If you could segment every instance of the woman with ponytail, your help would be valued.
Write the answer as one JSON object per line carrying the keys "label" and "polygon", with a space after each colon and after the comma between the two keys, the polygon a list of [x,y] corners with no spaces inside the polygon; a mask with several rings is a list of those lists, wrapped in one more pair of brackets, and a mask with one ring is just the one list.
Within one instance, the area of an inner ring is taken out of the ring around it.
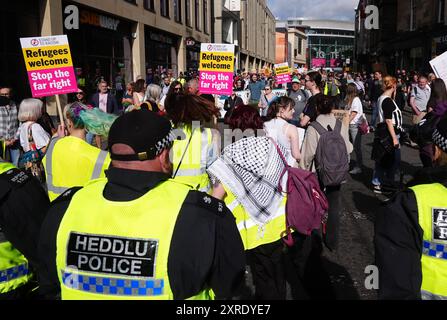
{"label": "woman with ponytail", "polygon": [[48,192],[51,201],[55,200],[57,197],[69,189],[77,186],[81,187],[87,184],[91,180],[97,179],[105,176],[104,172],[108,167],[110,163],[109,153],[92,146],[85,141],[87,132],[94,134],[94,135],[107,137],[111,126],[116,118],[116,116],[102,112],[96,108],[91,108],[78,102],[66,106],[64,112],[66,119],[66,128],[69,135],[64,137],[63,130],[59,130],[59,136],[55,137],[50,143],[45,157],[43,163],[45,167]]}

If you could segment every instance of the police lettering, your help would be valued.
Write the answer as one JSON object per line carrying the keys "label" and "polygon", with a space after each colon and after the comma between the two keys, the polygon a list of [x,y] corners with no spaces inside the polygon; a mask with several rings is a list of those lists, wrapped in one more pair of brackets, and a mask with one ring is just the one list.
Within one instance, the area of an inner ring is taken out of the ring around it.
{"label": "police lettering", "polygon": [[71,233],[69,239],[67,255],[67,266],[73,266],[80,270],[92,272],[143,277],[154,277],[155,257],[158,242],[154,240],[125,238],[96,235],[91,235]]}
{"label": "police lettering", "polygon": [[434,233],[433,237],[435,241],[437,240],[446,241],[447,239],[447,209],[433,209],[433,227]]}

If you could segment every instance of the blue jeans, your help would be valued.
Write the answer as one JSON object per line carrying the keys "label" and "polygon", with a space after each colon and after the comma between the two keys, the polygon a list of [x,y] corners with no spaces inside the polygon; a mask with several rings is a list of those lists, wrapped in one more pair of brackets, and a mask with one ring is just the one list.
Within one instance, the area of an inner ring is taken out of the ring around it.
{"label": "blue jeans", "polygon": [[395,149],[394,154],[393,160],[392,164],[388,167],[383,167],[380,162],[376,162],[375,169],[373,173],[373,177],[372,184],[376,186],[379,186],[385,183],[395,184],[396,180],[396,172],[398,172],[400,168],[401,156],[401,148]]}
{"label": "blue jeans", "polygon": [[9,150],[11,162],[14,166],[18,167],[18,165],[20,154],[20,149],[6,149]]}

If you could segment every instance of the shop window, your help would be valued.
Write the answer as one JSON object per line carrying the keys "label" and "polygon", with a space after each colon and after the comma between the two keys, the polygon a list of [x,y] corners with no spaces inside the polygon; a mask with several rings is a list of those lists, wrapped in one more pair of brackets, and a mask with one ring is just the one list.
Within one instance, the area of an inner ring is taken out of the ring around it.
{"label": "shop window", "polygon": [[202,30],[201,29],[200,18],[200,13],[199,0],[194,0],[195,4],[195,26],[198,31]]}
{"label": "shop window", "polygon": [[444,23],[445,21],[445,0],[439,0],[438,3],[438,23]]}
{"label": "shop window", "polygon": [[181,23],[182,21],[181,0],[175,0],[173,1],[174,11],[174,17],[175,21]]}
{"label": "shop window", "polygon": [[167,0],[160,0],[160,12],[163,17],[165,17],[169,18],[169,1]]}
{"label": "shop window", "polygon": [[208,0],[203,0],[203,17],[204,31],[207,35],[208,33]]}
{"label": "shop window", "polygon": [[144,7],[145,9],[150,11],[155,12],[154,0],[144,0]]}
{"label": "shop window", "polygon": [[186,25],[190,27],[192,26],[191,23],[191,0],[186,0],[185,3],[185,15]]}

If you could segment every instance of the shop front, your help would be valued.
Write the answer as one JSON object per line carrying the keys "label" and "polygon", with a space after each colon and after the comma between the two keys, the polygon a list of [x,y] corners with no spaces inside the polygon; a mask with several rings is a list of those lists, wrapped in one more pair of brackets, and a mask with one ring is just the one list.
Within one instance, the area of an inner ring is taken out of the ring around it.
{"label": "shop front", "polygon": [[178,55],[181,38],[179,36],[146,26],[145,29],[145,47],[146,69],[158,70],[159,72],[171,70],[174,75],[177,75],[180,70],[178,70]]}
{"label": "shop front", "polygon": [[[79,29],[73,29],[67,30],[64,25],[64,32],[68,37],[71,49],[74,64],[78,77],[78,83],[85,86],[88,91],[95,92],[99,81],[103,79],[107,81],[114,91],[121,91],[124,83],[132,81],[132,23],[124,19],[100,12],[91,8],[80,6],[77,4],[79,11]],[[72,3],[64,2],[63,10]]]}
{"label": "shop front", "polygon": [[196,71],[199,69],[200,53],[201,47],[201,43],[192,38],[187,38],[186,41],[186,61],[187,71],[190,72]]}

